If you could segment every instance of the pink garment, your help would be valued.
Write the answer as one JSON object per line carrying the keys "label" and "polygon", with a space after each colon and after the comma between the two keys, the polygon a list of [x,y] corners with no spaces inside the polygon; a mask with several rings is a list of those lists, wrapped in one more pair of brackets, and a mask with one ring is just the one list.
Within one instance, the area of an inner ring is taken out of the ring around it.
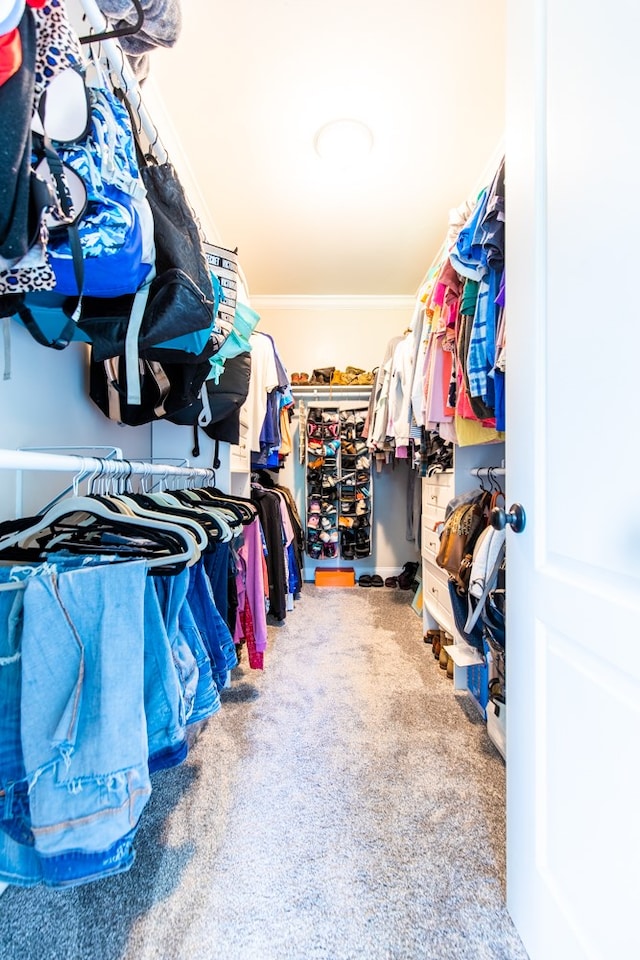
{"label": "pink garment", "polygon": [[256,647],[257,652],[263,652],[267,646],[267,627],[265,594],[265,569],[266,565],[263,554],[262,541],[262,535],[259,518],[255,518],[253,522],[244,527],[244,542],[238,552],[246,567],[246,593],[247,601],[251,611]]}
{"label": "pink garment", "polygon": [[457,403],[456,408],[456,414],[464,419],[473,420],[482,424],[483,427],[495,429],[496,423],[495,417],[481,420],[477,417],[471,405],[461,371],[459,369],[458,374]]}
{"label": "pink garment", "polygon": [[441,271],[439,280],[446,288],[444,299],[444,304],[450,304],[453,300],[458,299],[462,291],[463,284],[448,257]]}
{"label": "pink garment", "polygon": [[[442,349],[443,358],[442,369],[442,400],[445,417],[451,417],[455,416],[455,407],[449,406],[449,390],[452,377],[453,363],[453,353],[451,349]],[[443,344],[451,346],[450,342],[446,336]]]}
{"label": "pink garment", "polygon": [[446,285],[439,279],[435,286],[435,287],[431,303],[435,306],[439,306],[442,307],[445,301]]}
{"label": "pink garment", "polygon": [[284,542],[287,547],[294,541],[295,533],[291,521],[284,494],[279,491],[275,490],[274,491],[278,496],[280,503],[280,509],[284,534]]}
{"label": "pink garment", "polygon": [[264,652],[256,650],[256,643],[250,606],[247,602],[244,607],[239,616],[242,621],[250,668],[264,670]]}
{"label": "pink garment", "polygon": [[256,650],[256,644],[251,611],[248,601],[246,589],[246,578],[247,572],[245,559],[239,552],[236,558],[237,568],[236,581],[238,600],[238,606],[234,637],[234,641],[237,645],[245,642],[247,650],[250,668],[263,670],[264,666],[264,653]]}
{"label": "pink garment", "polygon": [[243,610],[247,603],[246,585],[247,575],[246,562],[244,557],[238,551],[235,556],[236,564],[236,575],[235,579],[238,605],[237,609],[237,613],[233,636],[234,643],[238,644],[242,643],[245,638],[243,630],[243,624],[240,618],[240,611]]}
{"label": "pink garment", "polygon": [[441,332],[431,337],[429,360],[429,388],[426,396],[425,411],[425,423],[430,424],[437,424],[452,418],[446,409],[444,399],[445,395],[444,384],[445,355],[442,348],[444,336]]}

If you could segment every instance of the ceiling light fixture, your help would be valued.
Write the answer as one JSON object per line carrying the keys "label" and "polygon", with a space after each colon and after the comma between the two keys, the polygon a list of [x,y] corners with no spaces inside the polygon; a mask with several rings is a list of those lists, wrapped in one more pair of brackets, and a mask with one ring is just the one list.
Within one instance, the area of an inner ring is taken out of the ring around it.
{"label": "ceiling light fixture", "polygon": [[368,126],[360,121],[352,119],[337,119],[326,124],[318,130],[314,138],[314,146],[318,155],[323,159],[342,166],[352,165],[364,159],[371,151],[373,147],[373,135]]}

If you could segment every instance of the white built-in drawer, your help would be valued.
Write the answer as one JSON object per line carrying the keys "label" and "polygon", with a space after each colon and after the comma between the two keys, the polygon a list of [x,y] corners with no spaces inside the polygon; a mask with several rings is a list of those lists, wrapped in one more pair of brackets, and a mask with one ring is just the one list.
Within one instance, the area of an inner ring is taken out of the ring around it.
{"label": "white built-in drawer", "polygon": [[423,505],[423,509],[428,508],[438,508],[444,510],[451,499],[453,495],[453,487],[452,482],[444,483],[436,483],[433,478],[428,478],[423,483],[422,499]]}
{"label": "white built-in drawer", "polygon": [[439,549],[440,543],[439,531],[433,529],[434,524],[429,522],[429,519],[426,514],[422,514],[421,544],[421,550],[422,556],[434,562]]}
{"label": "white built-in drawer", "polygon": [[424,484],[429,484],[448,488],[448,489],[453,490],[454,486],[454,474],[453,469],[449,471],[445,471],[422,478]]}
{"label": "white built-in drawer", "polygon": [[423,559],[423,601],[428,611],[438,624],[450,634],[454,636],[454,623],[449,596],[447,573],[428,559]]}
{"label": "white built-in drawer", "polygon": [[422,522],[426,524],[433,529],[438,525],[443,523],[445,519],[445,509],[440,507],[429,505],[423,502],[422,511]]}

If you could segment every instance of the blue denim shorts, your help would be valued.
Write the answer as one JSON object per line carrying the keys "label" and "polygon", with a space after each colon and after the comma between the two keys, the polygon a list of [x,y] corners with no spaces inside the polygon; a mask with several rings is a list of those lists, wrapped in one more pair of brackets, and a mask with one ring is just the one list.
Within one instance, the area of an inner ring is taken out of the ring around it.
{"label": "blue denim shorts", "polygon": [[22,678],[22,614],[25,584],[9,582],[11,578],[11,568],[0,568],[0,809],[0,829],[17,842],[23,844],[33,844],[28,801],[26,774],[22,751],[20,714]]}
{"label": "blue denim shorts", "polygon": [[202,558],[204,568],[210,583],[216,608],[225,622],[228,622],[228,588],[230,553],[230,544],[226,542],[220,542],[212,549],[203,553]]}
{"label": "blue denim shorts", "polygon": [[185,600],[180,612],[179,623],[182,634],[192,650],[198,666],[198,683],[192,712],[187,722],[191,724],[204,720],[218,712],[222,706],[218,690],[213,678],[211,662],[198,627],[194,618],[189,602]]}
{"label": "blue denim shorts", "polygon": [[[156,758],[172,755],[184,760],[186,743],[185,734],[187,717],[192,709],[197,681],[197,664],[188,647],[176,629],[177,615],[183,591],[177,577],[148,577],[145,594],[144,650],[144,698],[149,748],[150,769],[156,769]],[[168,629],[173,629],[173,637],[169,636]],[[177,601],[178,607],[172,611]]]}
{"label": "blue denim shorts", "polygon": [[0,829],[0,882],[18,886],[29,887],[37,885],[42,882],[42,868],[41,861],[33,845],[19,843],[5,832]]}
{"label": "blue denim shorts", "polygon": [[99,853],[109,849],[134,829],[151,792],[148,768],[148,745],[143,693],[144,661],[144,603],[147,574],[144,560],[82,568],[32,577],[25,587],[22,645],[21,736],[25,770],[29,783],[29,805],[36,850],[43,857],[73,852]]}
{"label": "blue denim shorts", "polygon": [[228,682],[229,671],[238,664],[234,641],[228,627],[216,607],[210,582],[206,574],[202,559],[189,568],[190,580],[187,597],[194,617],[197,623],[206,649],[211,661],[213,677],[218,690],[222,690]]}

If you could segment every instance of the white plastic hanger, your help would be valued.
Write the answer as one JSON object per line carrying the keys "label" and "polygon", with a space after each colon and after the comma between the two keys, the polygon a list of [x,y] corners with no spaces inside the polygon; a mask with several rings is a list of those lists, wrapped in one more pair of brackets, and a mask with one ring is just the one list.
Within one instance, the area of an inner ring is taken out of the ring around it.
{"label": "white plastic hanger", "polygon": [[75,513],[86,513],[90,515],[104,518],[120,525],[129,525],[174,534],[184,545],[184,552],[174,553],[164,557],[150,558],[146,560],[147,566],[153,568],[171,565],[184,560],[189,566],[199,558],[199,549],[192,533],[186,527],[167,520],[158,521],[142,517],[132,517],[126,514],[116,513],[99,500],[83,496],[74,496],[57,502],[42,515],[34,525],[0,539],[0,550],[16,545],[51,526],[55,521]]}
{"label": "white plastic hanger", "polygon": [[[164,514],[159,510],[150,510],[139,505],[136,501],[124,494],[115,494],[112,499],[120,501],[128,507],[134,515],[158,521],[159,525],[164,529],[165,521],[188,528],[194,535],[199,551],[206,549],[210,543],[205,530],[195,519],[187,517]],[[173,505],[180,506],[179,501],[173,499]],[[170,506],[169,502],[165,500],[165,505]]]}

